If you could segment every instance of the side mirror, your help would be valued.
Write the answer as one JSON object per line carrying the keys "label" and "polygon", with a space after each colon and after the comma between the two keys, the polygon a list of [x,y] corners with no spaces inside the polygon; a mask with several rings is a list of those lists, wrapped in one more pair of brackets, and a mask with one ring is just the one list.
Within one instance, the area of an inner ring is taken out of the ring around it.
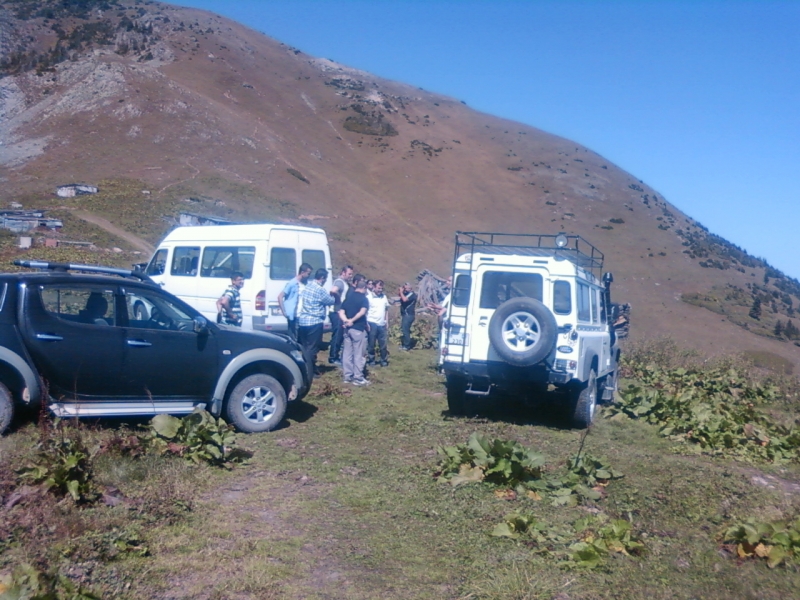
{"label": "side mirror", "polygon": [[205,317],[200,316],[196,316],[193,320],[193,331],[199,335],[203,335],[208,333],[208,322]]}

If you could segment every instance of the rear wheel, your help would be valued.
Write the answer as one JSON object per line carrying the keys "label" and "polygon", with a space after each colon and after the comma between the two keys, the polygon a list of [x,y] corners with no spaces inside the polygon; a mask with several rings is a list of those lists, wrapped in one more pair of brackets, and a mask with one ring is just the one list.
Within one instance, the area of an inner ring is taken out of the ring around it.
{"label": "rear wheel", "polygon": [[229,419],[240,431],[250,433],[271,431],[282,421],[286,411],[287,405],[286,393],[281,384],[274,378],[268,375],[259,373],[246,377],[234,387],[228,398],[226,405],[226,413]]}
{"label": "rear wheel", "polygon": [[446,384],[448,408],[451,415],[458,416],[465,414],[466,404],[466,391],[467,383],[464,378],[456,375],[447,375],[447,379]]}
{"label": "rear wheel", "polygon": [[573,390],[573,408],[572,423],[573,427],[583,429],[587,428],[591,425],[593,421],[597,403],[598,392],[597,379],[595,370],[591,368],[588,380],[579,387]]}
{"label": "rear wheel", "polygon": [[9,427],[13,419],[14,413],[14,403],[13,398],[9,390],[4,384],[0,383],[0,435]]}

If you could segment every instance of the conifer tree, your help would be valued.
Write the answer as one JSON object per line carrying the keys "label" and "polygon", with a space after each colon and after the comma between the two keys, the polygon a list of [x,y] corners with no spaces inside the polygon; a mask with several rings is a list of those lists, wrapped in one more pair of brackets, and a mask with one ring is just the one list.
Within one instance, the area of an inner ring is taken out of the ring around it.
{"label": "conifer tree", "polygon": [[783,337],[784,331],[783,323],[779,320],[777,320],[774,329],[774,335],[777,337]]}
{"label": "conifer tree", "polygon": [[750,318],[752,318],[756,320],[760,320],[761,314],[761,300],[758,296],[754,300],[753,304],[749,313]]}

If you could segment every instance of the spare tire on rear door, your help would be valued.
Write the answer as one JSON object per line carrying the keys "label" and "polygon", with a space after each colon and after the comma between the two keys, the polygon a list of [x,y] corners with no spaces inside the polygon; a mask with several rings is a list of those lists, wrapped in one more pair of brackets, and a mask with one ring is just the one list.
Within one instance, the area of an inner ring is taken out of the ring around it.
{"label": "spare tire on rear door", "polygon": [[536,299],[525,297],[517,297],[502,303],[495,311],[489,323],[489,339],[492,346],[504,361],[514,366],[529,366],[539,363],[549,355],[555,346],[557,335],[557,326],[554,315],[546,306]]}

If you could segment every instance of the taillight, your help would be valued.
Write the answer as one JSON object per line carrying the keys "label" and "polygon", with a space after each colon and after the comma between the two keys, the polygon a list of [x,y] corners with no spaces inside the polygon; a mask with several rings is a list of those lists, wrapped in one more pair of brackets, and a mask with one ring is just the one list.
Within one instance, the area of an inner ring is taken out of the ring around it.
{"label": "taillight", "polygon": [[257,295],[255,302],[255,310],[258,310],[262,311],[266,310],[266,294],[265,290],[260,290]]}

